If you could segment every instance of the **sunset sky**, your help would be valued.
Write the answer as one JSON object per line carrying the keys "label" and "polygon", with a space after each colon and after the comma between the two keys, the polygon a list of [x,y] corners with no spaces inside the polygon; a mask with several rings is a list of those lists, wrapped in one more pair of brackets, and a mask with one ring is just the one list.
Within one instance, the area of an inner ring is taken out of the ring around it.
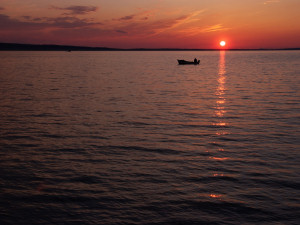
{"label": "sunset sky", "polygon": [[226,41],[226,48],[285,48],[300,47],[300,0],[172,0],[117,0],[111,1],[103,0],[0,0],[0,42],[19,43],[46,44],[78,45],[85,46],[125,48],[202,48],[206,49],[219,48],[219,42],[222,40]]}

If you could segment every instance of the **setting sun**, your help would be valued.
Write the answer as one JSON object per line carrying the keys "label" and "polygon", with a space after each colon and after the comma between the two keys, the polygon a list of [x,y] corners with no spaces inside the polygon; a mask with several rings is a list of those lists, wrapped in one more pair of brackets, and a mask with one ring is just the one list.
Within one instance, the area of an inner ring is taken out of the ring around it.
{"label": "setting sun", "polygon": [[226,43],[225,41],[221,41],[220,44],[221,47],[223,47],[227,44]]}

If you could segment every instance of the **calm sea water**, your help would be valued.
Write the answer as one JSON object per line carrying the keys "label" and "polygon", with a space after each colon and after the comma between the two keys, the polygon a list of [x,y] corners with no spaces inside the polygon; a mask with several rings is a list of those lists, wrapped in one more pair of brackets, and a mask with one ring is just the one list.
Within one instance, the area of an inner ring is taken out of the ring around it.
{"label": "calm sea water", "polygon": [[[300,51],[247,51],[203,52],[0,52],[0,221],[2,225],[99,224],[111,225],[120,224],[300,224],[300,168],[299,157],[300,137]],[[202,60],[200,65],[177,65],[177,59],[193,60],[194,56]]]}

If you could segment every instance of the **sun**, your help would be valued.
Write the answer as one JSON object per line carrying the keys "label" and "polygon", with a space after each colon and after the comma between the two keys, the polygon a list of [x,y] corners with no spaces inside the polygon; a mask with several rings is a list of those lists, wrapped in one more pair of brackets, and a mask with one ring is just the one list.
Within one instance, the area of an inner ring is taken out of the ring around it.
{"label": "sun", "polygon": [[227,44],[226,43],[225,41],[221,41],[220,44],[221,47],[223,47]]}

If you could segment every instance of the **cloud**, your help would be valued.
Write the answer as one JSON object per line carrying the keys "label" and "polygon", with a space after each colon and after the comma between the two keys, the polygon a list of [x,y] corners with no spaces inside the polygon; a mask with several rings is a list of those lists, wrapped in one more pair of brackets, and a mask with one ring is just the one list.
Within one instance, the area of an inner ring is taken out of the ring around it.
{"label": "cloud", "polygon": [[[112,21],[107,21],[107,23],[102,25],[109,29],[113,29],[119,33],[120,35],[133,36],[141,38],[150,37],[164,33],[168,35],[169,32],[174,33],[171,29],[176,29],[180,26],[190,23],[194,23],[199,21],[199,15],[205,10],[200,10],[202,11],[197,11],[189,14],[183,15],[173,18],[168,18],[156,20],[151,20],[147,17],[151,12],[148,11],[140,13],[128,15],[120,18],[112,19]],[[183,28],[178,28],[179,30]]]}
{"label": "cloud", "polygon": [[91,21],[87,19],[81,19],[74,17],[67,16],[65,17],[58,17],[54,18],[46,17],[39,17],[35,18],[30,16],[23,16],[24,21],[17,19],[10,18],[9,16],[2,14],[0,14],[0,28],[3,30],[16,30],[41,29],[41,30],[49,28],[74,28],[87,27],[95,25],[101,25],[101,23],[96,23]]}
{"label": "cloud", "polygon": [[[112,20],[117,21],[128,21],[133,20],[137,17],[141,15],[135,14],[131,14],[133,15],[124,16],[120,18],[114,19]],[[144,16],[138,19],[139,20],[148,20],[148,16]]]}
{"label": "cloud", "polygon": [[0,14],[0,28],[2,31],[7,30],[20,30],[37,29],[41,29],[43,28],[43,24],[32,22],[25,22],[15,19],[13,19],[8,16],[4,14]]}
{"label": "cloud", "polygon": [[118,37],[122,34],[126,34],[127,32],[121,29],[111,28],[102,28],[98,26],[103,24],[98,22],[87,19],[81,19],[76,17],[70,16],[65,16],[53,18],[49,17],[34,17],[26,15],[18,19],[9,17],[9,16],[4,14],[0,14],[0,40],[7,40],[9,36],[13,41],[18,39],[26,41],[27,40],[33,40],[34,42],[38,42],[38,40],[51,40],[51,38],[54,40],[63,40],[63,36],[67,39],[82,40],[99,39],[99,36],[104,37]]}
{"label": "cloud", "polygon": [[[16,38],[21,37],[25,40],[31,40],[35,42],[51,40],[58,43],[63,43],[64,39],[76,43],[99,43],[99,41],[107,43],[112,43],[118,39],[123,43],[127,41],[135,45],[135,41],[142,43],[151,42],[158,39],[163,40],[167,40],[176,36],[190,36],[194,33],[208,32],[211,32],[219,29],[225,29],[222,25],[207,27],[199,27],[199,15],[204,11],[198,11],[175,17],[176,13],[172,14],[174,17],[156,19],[159,17],[152,16],[151,12],[144,12],[128,14],[121,17],[116,17],[115,19],[105,20],[101,23],[88,18],[81,18],[76,15],[70,15],[62,14],[58,17],[36,17],[27,15],[17,18],[13,18],[0,13],[0,39],[4,40],[4,37],[12,37]],[[197,29],[185,32],[192,27]]]}
{"label": "cloud", "polygon": [[127,34],[127,32],[122,30],[114,30],[117,32],[123,34]]}
{"label": "cloud", "polygon": [[153,12],[154,11],[148,10],[144,11],[142,11],[137,13],[128,15],[118,18],[111,19],[114,21],[130,21],[134,20],[139,21],[143,21],[148,20],[150,16]]}
{"label": "cloud", "polygon": [[279,0],[268,0],[264,2],[265,6],[266,4],[275,3],[279,3],[281,1]]}
{"label": "cloud", "polygon": [[79,19],[75,17],[59,17],[55,18],[48,18],[46,19],[49,25],[51,25],[55,27],[65,28],[69,28],[84,27],[95,25],[101,25],[101,23],[90,22],[88,19]]}
{"label": "cloud", "polygon": [[28,21],[37,22],[44,20],[43,19],[39,17],[36,17],[34,18],[30,16],[23,16],[21,17]]}
{"label": "cloud", "polygon": [[50,8],[66,11],[68,12],[63,14],[68,15],[83,15],[88,13],[97,11],[98,7],[94,6],[80,6],[76,5],[78,6],[74,6],[64,7],[65,8],[53,6]]}
{"label": "cloud", "polygon": [[212,32],[220,31],[224,30],[228,30],[230,28],[224,28],[222,24],[217,24],[215,25],[206,27],[201,30],[201,32],[205,33]]}
{"label": "cloud", "polygon": [[176,28],[182,25],[195,22],[199,20],[198,16],[204,12],[206,10],[202,10],[200,11],[196,11],[187,15],[185,15],[178,17],[174,19],[169,19],[158,21],[155,24],[157,25],[157,29],[155,30],[155,34],[158,34],[163,32],[169,30]]}
{"label": "cloud", "polygon": [[137,15],[127,15],[129,16],[125,16],[118,19],[116,19],[120,21],[125,20],[131,20]]}

